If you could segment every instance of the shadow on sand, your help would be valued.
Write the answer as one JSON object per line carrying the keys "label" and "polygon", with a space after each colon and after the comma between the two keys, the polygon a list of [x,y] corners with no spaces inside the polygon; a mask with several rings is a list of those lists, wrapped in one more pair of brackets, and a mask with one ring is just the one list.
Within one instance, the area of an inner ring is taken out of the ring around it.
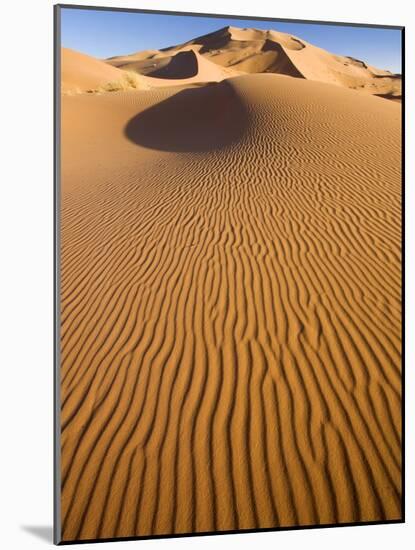
{"label": "shadow on sand", "polygon": [[167,65],[161,67],[152,72],[147,73],[149,76],[158,78],[177,79],[181,79],[190,78],[196,76],[198,71],[198,61],[193,51],[186,52],[180,52],[173,56]]}
{"label": "shadow on sand", "polygon": [[132,142],[143,147],[157,150],[175,152],[204,152],[217,150],[227,146],[240,139],[246,129],[248,122],[248,115],[242,100],[227,81],[215,83],[183,90],[138,114],[129,121],[125,128],[125,135]]}

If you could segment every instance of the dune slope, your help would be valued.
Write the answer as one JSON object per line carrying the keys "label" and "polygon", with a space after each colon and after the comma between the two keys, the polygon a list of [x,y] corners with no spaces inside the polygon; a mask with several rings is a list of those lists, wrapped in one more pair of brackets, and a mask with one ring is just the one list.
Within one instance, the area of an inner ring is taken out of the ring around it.
{"label": "dune slope", "polygon": [[123,77],[123,71],[93,57],[67,48],[61,48],[61,86],[62,92],[77,91],[84,91],[95,88],[108,82],[118,80]]}
{"label": "dune slope", "polygon": [[218,82],[241,73],[230,68],[219,66],[202,56],[196,51],[192,49],[187,50],[185,49],[171,55],[152,56],[148,59],[136,59],[133,55],[133,58],[119,65],[122,69],[137,73],[145,77],[145,81],[152,87],[193,84],[197,83]]}
{"label": "dune slope", "polygon": [[222,67],[249,74],[258,73],[270,73],[283,74],[328,83],[397,100],[401,98],[401,77],[384,70],[378,69],[351,57],[336,55],[294,36],[273,30],[264,30],[227,26],[209,34],[198,37],[185,43],[158,50],[150,50],[108,59],[108,63],[117,67],[128,68],[141,74],[147,74],[148,67],[163,65],[167,60],[190,50],[195,52],[204,58]]}
{"label": "dune slope", "polygon": [[200,89],[159,88],[150,91],[62,97],[62,275],[61,279],[62,437],[62,507],[64,540],[396,519],[401,518],[400,499],[401,380],[400,267],[400,106],[376,97],[304,79],[269,74],[241,76]]}

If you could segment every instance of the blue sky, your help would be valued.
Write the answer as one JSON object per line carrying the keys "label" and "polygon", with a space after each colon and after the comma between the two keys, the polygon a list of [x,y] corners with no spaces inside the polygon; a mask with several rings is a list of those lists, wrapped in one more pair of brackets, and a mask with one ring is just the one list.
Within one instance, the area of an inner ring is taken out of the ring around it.
{"label": "blue sky", "polygon": [[377,67],[401,73],[401,34],[400,30],[330,25],[326,25],[238,19],[166,15],[129,12],[90,10],[63,8],[61,22],[62,45],[99,58],[132,53],[140,50],[160,48],[178,44],[228,25],[243,27],[253,27],[261,29],[273,29],[295,35],[315,45],[337,54],[348,55],[365,61]]}

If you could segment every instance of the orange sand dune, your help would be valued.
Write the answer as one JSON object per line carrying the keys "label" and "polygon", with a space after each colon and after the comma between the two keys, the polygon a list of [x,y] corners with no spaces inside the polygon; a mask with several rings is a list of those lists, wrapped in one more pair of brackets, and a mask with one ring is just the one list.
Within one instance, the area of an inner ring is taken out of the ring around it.
{"label": "orange sand dune", "polygon": [[205,58],[223,67],[246,73],[259,73],[268,72],[287,75],[329,83],[394,99],[401,99],[401,76],[368,65],[364,62],[350,57],[335,55],[291,35],[271,30],[245,29],[228,26],[207,35],[203,35],[185,43],[160,50],[150,50],[146,52],[139,52],[126,56],[111,58],[106,61],[116,67],[128,68],[142,74],[147,74],[148,67],[162,65],[166,60],[184,51],[193,50]]}
{"label": "orange sand dune", "polygon": [[[132,88],[146,89],[156,87],[172,86],[176,85],[181,86],[193,85],[201,83],[218,82],[226,78],[238,75],[241,72],[216,65],[193,50],[179,52],[171,56],[163,56],[155,62],[151,60],[133,60],[123,64],[118,68],[95,58],[66,48],[62,48],[61,60],[62,66],[62,93],[69,93],[117,91],[121,89]],[[140,74],[129,84],[128,79],[136,72]]]}
{"label": "orange sand dune", "polygon": [[221,67],[205,58],[192,49],[188,50],[183,50],[171,56],[164,55],[159,57],[143,60],[138,60],[134,59],[121,65],[124,70],[134,71],[146,76],[145,81],[149,86],[166,86],[213,82],[218,82],[226,78],[240,74],[240,72],[225,67]]}
{"label": "orange sand dune", "polygon": [[62,92],[77,91],[84,91],[96,88],[111,81],[119,80],[123,75],[123,71],[111,66],[106,63],[95,58],[67,48],[61,48],[61,86]]}
{"label": "orange sand dune", "polygon": [[[61,294],[62,424],[62,514],[63,540],[401,519],[401,399],[400,225],[401,215],[400,104],[329,84],[274,74],[249,74],[207,86],[64,96],[62,100]],[[290,49],[281,42],[280,46],[298,69],[301,49]],[[263,40],[253,30],[248,40]]]}

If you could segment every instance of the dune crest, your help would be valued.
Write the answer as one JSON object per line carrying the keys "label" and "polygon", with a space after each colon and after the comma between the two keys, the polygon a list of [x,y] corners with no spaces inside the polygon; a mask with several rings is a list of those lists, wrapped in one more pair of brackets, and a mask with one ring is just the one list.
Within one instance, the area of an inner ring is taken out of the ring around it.
{"label": "dune crest", "polygon": [[133,89],[139,89],[144,90],[156,87],[184,86],[217,82],[241,74],[239,71],[219,66],[202,56],[192,49],[180,51],[174,55],[141,60],[142,55],[134,56],[133,60],[118,62],[113,60],[114,65],[108,64],[93,57],[62,47],[61,59],[62,71],[62,82],[61,89],[62,93],[100,92]]}
{"label": "dune crest", "polygon": [[[185,49],[171,56],[165,56],[156,60],[152,59],[150,64],[145,61],[140,63],[141,68],[138,72],[146,75],[148,83],[153,86],[169,86],[177,84],[182,85],[200,83],[219,82],[226,78],[237,76],[241,72],[219,66],[202,56],[197,52],[191,49]],[[132,70],[138,70],[138,62],[131,64],[123,65],[123,67]]]}
{"label": "dune crest", "polygon": [[142,74],[149,74],[153,65],[156,69],[172,62],[175,56],[181,56],[183,52],[191,50],[201,57],[229,70],[251,74],[268,72],[293,76],[333,84],[351,89],[398,100],[401,96],[401,76],[368,65],[364,62],[350,57],[332,54],[301,39],[288,34],[272,30],[247,29],[228,26],[216,31],[175,46],[107,59],[107,63],[115,67],[132,70]]}

